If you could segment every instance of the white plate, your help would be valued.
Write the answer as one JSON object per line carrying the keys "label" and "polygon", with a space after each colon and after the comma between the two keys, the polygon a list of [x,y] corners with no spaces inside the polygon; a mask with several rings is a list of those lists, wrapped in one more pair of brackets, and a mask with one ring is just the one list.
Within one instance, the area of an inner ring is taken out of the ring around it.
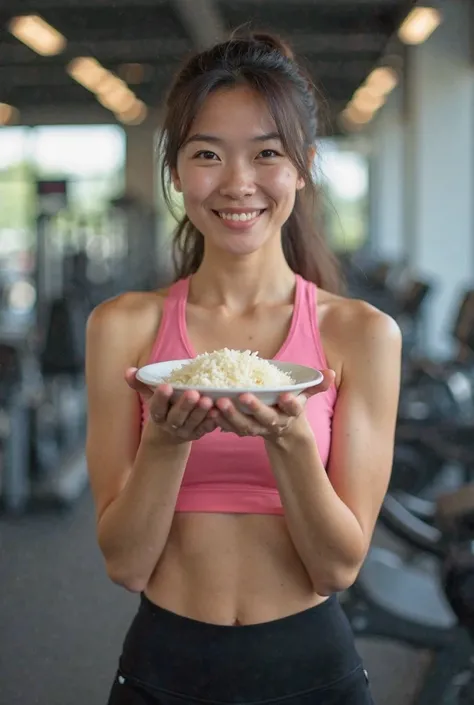
{"label": "white plate", "polygon": [[[261,400],[264,404],[271,406],[276,404],[279,396],[283,393],[291,392],[297,396],[306,389],[320,384],[323,379],[322,373],[316,369],[288,362],[283,362],[270,360],[271,363],[281,370],[290,374],[297,384],[274,388],[255,387],[251,388],[227,388],[193,387],[178,385],[172,385],[175,391],[174,398],[178,397],[182,392],[191,389],[195,390],[215,401],[220,398],[234,399],[244,393],[251,393]],[[188,360],[177,360],[151,364],[138,370],[136,376],[138,380],[151,387],[155,387],[162,383],[174,369],[192,361]]]}

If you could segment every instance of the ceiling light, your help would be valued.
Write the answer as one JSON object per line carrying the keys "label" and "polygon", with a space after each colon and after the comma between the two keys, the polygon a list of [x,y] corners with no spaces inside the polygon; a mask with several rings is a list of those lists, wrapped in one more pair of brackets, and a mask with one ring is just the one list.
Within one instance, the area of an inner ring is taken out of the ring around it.
{"label": "ceiling light", "polygon": [[442,15],[437,9],[430,7],[415,7],[406,18],[400,27],[398,33],[400,40],[406,44],[413,45],[420,44],[427,40],[428,38],[442,22]]}
{"label": "ceiling light", "polygon": [[12,124],[18,120],[19,116],[19,111],[11,105],[4,103],[0,103],[0,125],[4,126]]}
{"label": "ceiling light", "polygon": [[69,63],[66,70],[72,78],[89,90],[96,92],[104,82],[110,75],[108,71],[95,59],[91,57],[78,57]]}
{"label": "ceiling light", "polygon": [[117,86],[116,88],[105,93],[99,93],[97,97],[98,101],[105,107],[108,109],[118,113],[125,112],[133,107],[137,99],[133,92],[125,86]]}
{"label": "ceiling light", "polygon": [[65,48],[67,43],[65,37],[61,34],[38,15],[26,15],[13,18],[8,25],[8,29],[15,37],[40,55],[47,56],[52,56],[61,53]]}
{"label": "ceiling light", "polygon": [[139,125],[146,119],[148,111],[147,106],[140,100],[136,99],[133,104],[128,110],[122,111],[118,111],[116,114],[117,119],[126,124],[133,125]]}
{"label": "ceiling light", "polygon": [[366,109],[363,110],[355,105],[352,101],[344,111],[345,117],[351,122],[357,125],[363,125],[369,122],[373,117],[375,111]]}
{"label": "ceiling light", "polygon": [[363,111],[377,111],[385,102],[387,98],[383,95],[377,95],[371,92],[368,86],[363,86],[355,92],[353,99],[353,103],[355,106]]}
{"label": "ceiling light", "polygon": [[112,73],[107,71],[107,74],[102,83],[101,82],[97,89],[97,93],[102,97],[104,97],[111,93],[119,91],[125,91],[129,90],[125,82]]}
{"label": "ceiling light", "polygon": [[371,72],[364,85],[364,88],[375,96],[385,96],[393,90],[398,83],[398,76],[395,70],[389,67],[380,67]]}

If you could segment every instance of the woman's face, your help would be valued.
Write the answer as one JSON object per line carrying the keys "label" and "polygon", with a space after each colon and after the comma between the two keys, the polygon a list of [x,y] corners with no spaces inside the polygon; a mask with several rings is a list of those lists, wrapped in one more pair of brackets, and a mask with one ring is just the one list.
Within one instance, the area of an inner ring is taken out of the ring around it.
{"label": "woman's face", "polygon": [[290,215],[294,206],[296,191],[304,186],[304,182],[285,153],[274,122],[263,99],[247,86],[217,90],[209,96],[194,121],[189,134],[178,155],[177,169],[173,175],[175,188],[182,192],[187,215],[205,238],[206,246],[237,254],[248,254],[257,250],[272,239],[280,238],[281,228]]}

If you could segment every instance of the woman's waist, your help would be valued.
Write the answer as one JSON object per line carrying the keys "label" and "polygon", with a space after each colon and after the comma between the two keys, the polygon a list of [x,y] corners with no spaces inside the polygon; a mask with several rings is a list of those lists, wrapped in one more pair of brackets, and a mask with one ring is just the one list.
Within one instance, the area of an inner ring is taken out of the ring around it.
{"label": "woman's waist", "polygon": [[327,599],[310,590],[305,590],[294,581],[283,581],[281,576],[274,576],[274,580],[262,581],[256,586],[255,581],[250,581],[243,587],[237,585],[232,581],[219,576],[213,585],[209,578],[202,579],[194,578],[192,583],[166,579],[156,575],[149,581],[144,594],[152,603],[177,615],[212,625],[235,627],[255,625],[278,620],[319,605]]}
{"label": "woman's waist", "polygon": [[186,513],[175,515],[166,547],[145,591],[152,601],[179,614],[218,624],[249,624],[271,620],[312,607],[323,600],[315,592],[308,574],[291,540],[283,517],[272,515]]}

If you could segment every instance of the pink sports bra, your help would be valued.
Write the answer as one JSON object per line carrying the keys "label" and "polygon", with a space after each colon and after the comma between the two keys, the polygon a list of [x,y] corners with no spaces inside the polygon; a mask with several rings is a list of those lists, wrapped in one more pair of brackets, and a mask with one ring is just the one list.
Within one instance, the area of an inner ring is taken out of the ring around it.
{"label": "pink sports bra", "polygon": [[[240,438],[233,434],[223,434],[218,429],[193,443],[177,501],[176,512],[246,513],[259,514],[284,514],[280,497],[265,450],[263,439],[250,437]],[[320,369],[328,368],[320,337],[317,321],[317,287],[296,274],[296,289],[293,313],[289,333],[281,348],[273,359],[301,364]],[[172,285],[166,298],[159,330],[150,358],[150,363],[178,359],[195,358],[196,354],[187,334],[186,317],[186,308],[190,279],[182,279]],[[326,466],[330,450],[332,417],[337,394],[335,384],[327,392],[318,394],[309,399],[305,410],[316,440],[322,462]],[[142,406],[142,420],[145,421],[147,412]]]}

